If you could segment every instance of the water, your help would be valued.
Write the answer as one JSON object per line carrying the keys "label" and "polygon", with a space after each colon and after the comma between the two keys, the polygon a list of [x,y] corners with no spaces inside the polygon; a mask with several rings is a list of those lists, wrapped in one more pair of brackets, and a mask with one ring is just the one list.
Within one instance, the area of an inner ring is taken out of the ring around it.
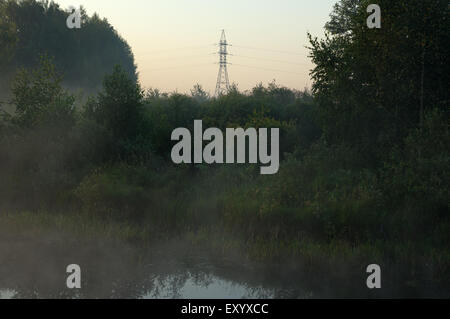
{"label": "water", "polygon": [[[142,293],[135,296],[130,295],[129,298],[148,299],[236,299],[274,298],[274,292],[269,289],[261,287],[250,287],[231,281],[222,279],[215,276],[208,276],[207,282],[199,282],[192,274],[187,273],[187,279],[181,282],[178,280],[180,279],[177,275],[173,275],[163,278],[156,278],[154,285],[150,288],[146,287],[142,287]],[[11,299],[18,298],[27,294],[21,293],[12,289],[0,289],[0,299]],[[29,296],[46,298],[46,295],[40,295],[39,291],[27,292]],[[73,297],[83,298],[83,293],[78,294],[74,294]],[[114,289],[110,292],[113,297],[115,293]]]}
{"label": "water", "polygon": [[[243,267],[241,262],[213,257],[210,253],[175,243],[157,245],[153,247],[139,248],[119,243],[86,242],[82,244],[76,242],[68,243],[55,238],[40,241],[21,239],[0,240],[0,299],[23,298],[128,298],[138,299],[169,298],[204,299],[261,298],[272,298],[286,294],[286,289],[268,283],[248,267]],[[81,269],[82,288],[73,290],[66,287],[67,276],[66,267],[71,264],[78,264]]]}
{"label": "water", "polygon": [[[151,299],[156,298],[211,299],[307,298],[413,298],[428,297],[441,298],[448,295],[448,289],[441,291],[435,289],[433,285],[416,285],[406,286],[398,278],[397,273],[389,274],[389,268],[384,268],[383,289],[375,290],[367,290],[365,265],[359,265],[352,271],[340,265],[334,269],[320,265],[321,269],[314,268],[312,273],[306,271],[300,262],[289,263],[282,261],[274,264],[264,263],[251,263],[238,254],[234,256],[223,256],[214,252],[201,250],[182,242],[160,243],[145,248],[117,242],[102,242],[97,240],[69,241],[56,237],[43,239],[9,238],[0,238],[0,299],[23,298],[79,298],[94,299],[98,298]],[[82,289],[68,289],[66,285],[67,276],[66,267],[71,264],[78,264],[81,269]]]}
{"label": "water", "polygon": [[13,290],[7,289],[0,289],[0,299],[13,299],[17,294],[17,292]]}
{"label": "water", "polygon": [[273,298],[274,294],[271,290],[263,287],[251,287],[232,281],[223,279],[213,275],[205,275],[200,281],[196,276],[188,272],[185,275],[185,279],[180,282],[176,275],[169,276],[168,278],[156,278],[153,288],[144,293],[140,298],[145,299],[171,299],[175,298],[190,299],[232,299]]}
{"label": "water", "polygon": [[32,289],[32,283],[15,289],[7,288],[0,289],[0,299],[27,298],[124,298],[147,299],[250,299],[255,299],[262,298],[266,299],[275,298],[280,292],[278,289],[261,286],[252,285],[223,278],[213,274],[200,272],[194,272],[190,270],[184,270],[180,272],[172,274],[162,274],[156,275],[149,273],[137,283],[129,279],[123,280],[123,278],[102,285],[106,290],[94,285],[90,284],[78,290],[71,292],[67,289],[61,289],[59,284],[52,287],[42,285]]}

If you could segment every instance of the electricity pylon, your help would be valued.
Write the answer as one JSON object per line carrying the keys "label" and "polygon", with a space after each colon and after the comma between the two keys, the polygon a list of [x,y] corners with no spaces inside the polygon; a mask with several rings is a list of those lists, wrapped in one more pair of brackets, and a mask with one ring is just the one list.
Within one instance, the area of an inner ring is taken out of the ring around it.
{"label": "electricity pylon", "polygon": [[219,70],[216,87],[215,94],[216,97],[225,94],[229,92],[230,87],[227,68],[228,63],[227,60],[228,53],[227,48],[230,44],[228,44],[226,38],[224,29],[222,33],[219,45],[219,56],[220,54]]}

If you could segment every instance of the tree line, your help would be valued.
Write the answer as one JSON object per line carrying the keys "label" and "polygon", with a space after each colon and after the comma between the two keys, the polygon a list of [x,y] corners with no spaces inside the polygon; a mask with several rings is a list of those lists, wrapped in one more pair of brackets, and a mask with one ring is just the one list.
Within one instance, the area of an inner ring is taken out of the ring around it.
{"label": "tree line", "polygon": [[[303,261],[317,259],[324,265],[331,256],[356,267],[369,256],[399,266],[400,271],[392,276],[406,285],[432,284],[445,289],[450,281],[448,248],[450,224],[449,206],[450,156],[448,77],[449,35],[448,2],[443,0],[379,1],[382,12],[382,28],[369,30],[366,25],[368,1],[341,0],[334,7],[323,38],[310,37],[310,56],[315,65],[310,74],[314,81],[311,92],[293,90],[274,83],[258,86],[245,93],[234,87],[225,95],[213,99],[197,84],[190,94],[165,93],[155,89],[144,90],[137,80],[131,53],[126,49],[121,50],[127,62],[110,68],[97,93],[77,107],[76,97],[63,86],[72,62],[55,50],[41,54],[38,63],[22,67],[10,84],[14,112],[0,112],[0,209],[7,211],[81,211],[138,224],[152,236],[198,232],[198,236],[212,242],[215,235],[225,233],[222,238],[234,238],[249,255],[255,258],[294,258],[301,255]],[[206,166],[193,164],[176,166],[170,161],[171,133],[177,127],[192,128],[195,119],[202,120],[206,127],[280,128],[280,171],[272,177],[260,176],[258,167],[247,165]],[[13,61],[31,61],[31,56],[23,60],[21,40],[14,40],[14,28],[6,27],[13,35],[2,33],[1,41],[13,41],[1,49],[2,55],[12,54]],[[57,9],[55,4],[45,5],[32,1],[1,1],[1,8],[26,6]],[[71,74],[73,83],[83,83],[90,72],[103,73],[93,67],[88,73]],[[117,34],[108,29],[113,43],[123,44]],[[97,33],[90,40],[93,46],[103,41]],[[43,21],[52,16],[49,9],[38,9],[45,13]],[[86,69],[93,62],[85,50]],[[9,23],[2,14],[0,29]],[[71,43],[61,51],[70,52]],[[411,272],[401,271],[411,267],[415,269]],[[96,23],[106,27],[106,22]]]}

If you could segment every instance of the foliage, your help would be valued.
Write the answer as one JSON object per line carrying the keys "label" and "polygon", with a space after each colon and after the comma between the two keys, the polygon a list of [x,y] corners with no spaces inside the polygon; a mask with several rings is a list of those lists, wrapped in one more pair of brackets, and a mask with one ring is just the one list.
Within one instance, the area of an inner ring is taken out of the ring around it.
{"label": "foliage", "polygon": [[[55,67],[64,74],[64,85],[72,89],[82,89],[89,93],[95,92],[100,88],[102,79],[115,65],[119,64],[133,80],[137,79],[136,68],[133,55],[129,46],[126,42],[109,23],[106,19],[102,19],[96,14],[88,16],[85,10],[81,7],[82,21],[82,28],[70,30],[66,25],[67,16],[72,13],[62,9],[54,1],[18,0],[1,0],[0,5],[0,67],[1,72],[0,83],[6,90],[8,82],[14,77],[17,70],[21,68],[34,68],[40,63],[36,58],[42,55],[47,55],[54,58]],[[7,91],[0,91],[0,94],[7,95]]]}
{"label": "foliage", "polygon": [[142,102],[142,91],[139,85],[127,76],[126,73],[120,66],[116,66],[111,74],[106,76],[103,83],[103,89],[98,95],[96,100],[91,99],[87,104],[84,110],[84,118],[91,119],[98,125],[104,128],[110,140],[109,150],[109,154],[104,154],[111,158],[125,159],[133,155],[138,156],[145,153],[149,146],[148,146],[146,119],[144,116]]}
{"label": "foliage", "polygon": [[369,155],[367,160],[375,164],[376,159],[388,153],[388,148],[395,143],[400,143],[411,128],[423,124],[423,116],[426,111],[436,107],[442,110],[448,109],[448,79],[449,35],[448,2],[442,0],[420,1],[382,1],[378,2],[382,10],[382,27],[378,29],[370,29],[365,26],[369,1],[344,0],[337,3],[331,16],[331,20],[326,26],[326,37],[320,40],[311,36],[311,59],[316,65],[311,74],[314,80],[313,91],[320,105],[323,127],[328,140],[332,142],[343,140],[359,148],[365,148],[365,152]]}
{"label": "foliage", "polygon": [[74,97],[65,91],[61,85],[61,76],[57,74],[54,65],[47,57],[43,56],[41,60],[38,68],[30,72],[24,69],[20,70],[14,81],[12,90],[14,97],[12,101],[16,108],[15,116],[13,118],[20,126],[24,127],[33,128],[45,125],[56,125],[62,128],[70,128],[74,123]]}
{"label": "foliage", "polygon": [[[71,54],[59,55],[53,60],[43,56],[38,67],[22,69],[13,83],[14,114],[0,113],[0,209],[9,210],[84,212],[89,215],[124,222],[133,229],[139,228],[149,238],[169,238],[182,234],[208,242],[219,239],[223,249],[235,245],[254,258],[285,260],[299,258],[304,264],[314,257],[346,260],[357,255],[395,265],[406,265],[414,270],[403,274],[402,280],[410,282],[426,278],[447,288],[450,281],[449,237],[450,231],[449,199],[450,145],[448,103],[448,10],[446,1],[379,1],[383,11],[382,29],[368,29],[365,24],[367,1],[342,0],[338,2],[326,26],[327,32],[324,39],[311,38],[313,93],[295,91],[270,82],[243,94],[235,87],[227,94],[213,99],[197,84],[189,94],[164,93],[152,88],[144,92],[137,81],[131,54],[125,43],[107,23],[96,16],[87,19],[87,26],[69,36],[93,36],[88,52],[81,44],[82,59],[71,62]],[[194,119],[202,119],[205,127],[279,127],[281,160],[279,174],[262,177],[255,165],[175,165],[170,161],[171,133],[177,127],[192,129]],[[59,21],[67,16],[54,3],[0,1],[0,12],[14,18],[0,19],[0,28],[10,21],[25,26],[24,12],[37,18],[37,26],[45,26],[58,38],[50,16]],[[108,68],[100,93],[90,98],[81,109],[76,109],[74,98],[64,90],[58,69],[68,70],[73,63],[93,81]],[[32,61],[43,39],[25,27],[19,32],[13,61]],[[114,55],[90,77],[87,69],[100,64],[103,52],[93,34],[109,39],[105,48],[118,48],[118,56]]]}

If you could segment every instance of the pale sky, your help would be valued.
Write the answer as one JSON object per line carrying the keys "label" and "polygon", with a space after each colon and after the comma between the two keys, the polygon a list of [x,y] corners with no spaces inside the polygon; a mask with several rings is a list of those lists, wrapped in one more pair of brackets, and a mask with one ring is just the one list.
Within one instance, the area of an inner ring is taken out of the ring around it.
{"label": "pale sky", "polygon": [[166,92],[177,91],[181,93],[188,92],[197,82],[213,95],[217,78],[219,56],[211,54],[219,50],[213,45],[219,42],[221,30],[225,29],[227,39],[233,46],[229,47],[230,56],[228,70],[230,81],[236,83],[240,90],[248,90],[261,82],[265,84],[275,79],[278,84],[297,89],[302,89],[311,85],[309,74],[312,64],[307,56],[308,50],[304,47],[308,44],[307,31],[322,38],[324,26],[334,5],[338,0],[152,0],[130,0],[126,1],[108,0],[55,0],[63,8],[83,6],[91,16],[94,12],[107,19],[130,45],[134,53],[142,86],[146,88],[157,88]]}

